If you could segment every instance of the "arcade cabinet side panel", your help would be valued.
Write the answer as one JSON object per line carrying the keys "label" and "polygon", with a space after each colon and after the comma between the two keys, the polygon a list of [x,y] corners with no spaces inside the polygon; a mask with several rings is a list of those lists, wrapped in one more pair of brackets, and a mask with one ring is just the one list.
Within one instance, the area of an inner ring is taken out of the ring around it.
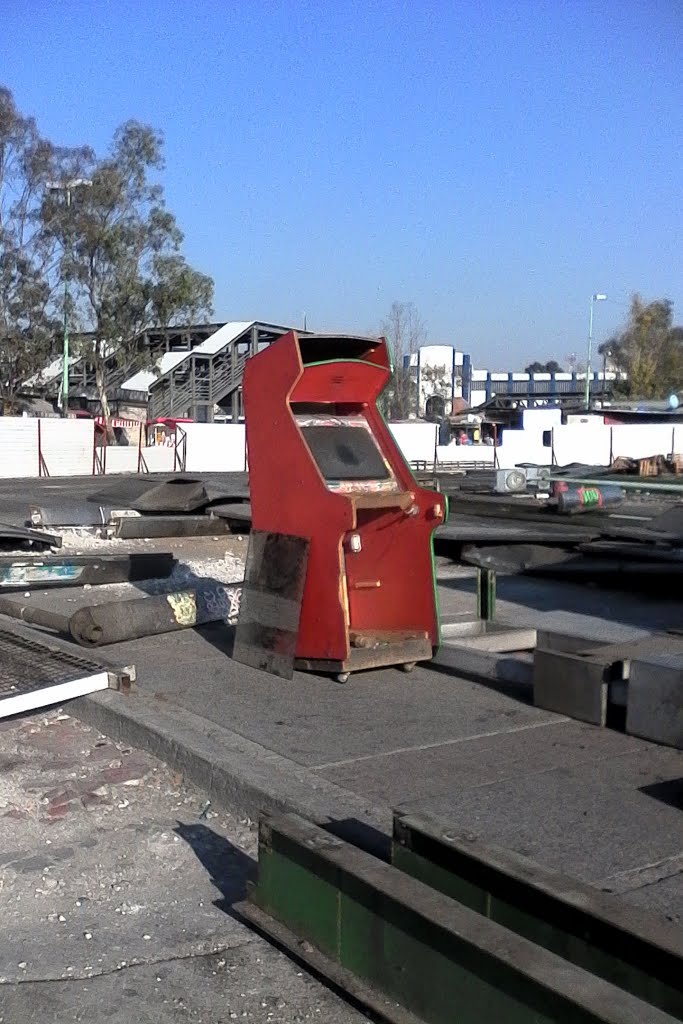
{"label": "arcade cabinet side panel", "polygon": [[282,532],[279,513],[278,494],[285,487],[292,472],[296,472],[297,434],[288,406],[288,395],[302,373],[295,334],[292,331],[246,361],[243,380],[243,397],[249,470],[249,483],[253,529]]}
{"label": "arcade cabinet side panel", "polygon": [[373,402],[367,409],[368,420],[402,488],[414,494],[418,514],[401,534],[404,564],[408,569],[405,579],[396,578],[395,587],[413,602],[416,618],[431,635],[433,647],[438,648],[441,638],[439,601],[434,558],[434,534],[436,529],[445,522],[448,516],[448,502],[446,496],[418,484],[377,403]]}

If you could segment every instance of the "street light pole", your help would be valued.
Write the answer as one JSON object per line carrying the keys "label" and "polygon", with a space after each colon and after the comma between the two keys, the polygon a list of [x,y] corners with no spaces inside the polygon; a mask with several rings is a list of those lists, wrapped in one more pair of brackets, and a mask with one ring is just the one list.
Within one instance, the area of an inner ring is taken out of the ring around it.
{"label": "street light pole", "polygon": [[[69,391],[69,325],[68,316],[69,294],[69,283],[68,274],[64,275],[63,345],[62,388],[62,415],[66,417],[68,413]],[[92,179],[77,178],[64,182],[48,182],[46,188],[51,192],[64,192],[67,212],[67,221],[70,216],[72,192],[76,187],[92,187]],[[66,242],[64,248],[66,254]]]}
{"label": "street light pole", "polygon": [[607,295],[599,293],[595,293],[591,296],[590,305],[589,328],[588,338],[584,402],[586,411],[590,410],[590,385],[592,370],[591,366],[592,360],[593,332],[594,303],[598,301],[603,301],[607,299]]}

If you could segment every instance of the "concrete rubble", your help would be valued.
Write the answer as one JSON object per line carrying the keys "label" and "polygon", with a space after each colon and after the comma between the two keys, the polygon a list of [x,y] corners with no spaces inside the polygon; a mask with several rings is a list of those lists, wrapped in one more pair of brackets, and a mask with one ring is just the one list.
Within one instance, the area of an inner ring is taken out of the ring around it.
{"label": "concrete rubble", "polygon": [[3,913],[3,940],[0,946],[0,1023],[7,1024],[53,1021],[171,1022],[188,1020],[215,1024],[240,1019],[264,1022],[322,1020],[344,1024],[364,1019],[231,915],[232,903],[242,897],[256,848],[255,824],[215,811],[200,792],[149,755],[113,742],[58,709],[48,713],[0,723],[0,903]]}

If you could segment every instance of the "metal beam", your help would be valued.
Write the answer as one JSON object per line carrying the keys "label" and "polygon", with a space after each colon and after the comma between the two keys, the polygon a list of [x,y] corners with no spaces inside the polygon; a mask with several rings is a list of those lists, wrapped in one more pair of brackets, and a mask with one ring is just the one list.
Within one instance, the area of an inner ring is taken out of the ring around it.
{"label": "metal beam", "polygon": [[395,814],[391,862],[403,871],[501,925],[679,1019],[683,1018],[683,940],[680,929],[635,907],[619,903],[594,888],[559,873],[548,871],[533,861],[453,829],[426,815]]}

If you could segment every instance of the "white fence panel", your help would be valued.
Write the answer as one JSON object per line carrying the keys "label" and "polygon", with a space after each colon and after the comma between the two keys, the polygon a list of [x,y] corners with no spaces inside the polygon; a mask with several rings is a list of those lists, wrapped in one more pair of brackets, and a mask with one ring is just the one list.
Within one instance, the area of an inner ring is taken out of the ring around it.
{"label": "white fence panel", "polygon": [[553,447],[556,462],[558,466],[565,466],[575,463],[606,466],[610,465],[610,428],[602,424],[589,423],[584,424],[578,423],[560,426],[553,428]]}
{"label": "white fence panel", "polygon": [[505,429],[503,433],[502,442],[497,450],[498,462],[500,468],[508,469],[525,462],[540,465],[551,465],[551,446],[545,446],[543,442],[544,430],[515,430]]}
{"label": "white fence panel", "polygon": [[405,459],[409,463],[416,461],[424,461],[433,465],[438,428],[436,424],[421,422],[413,423],[388,423],[389,428]]}
{"label": "white fence panel", "polygon": [[182,428],[186,435],[185,448],[185,467],[187,472],[243,472],[246,468],[246,437],[244,424],[214,424],[186,423]]}
{"label": "white fence panel", "polygon": [[175,448],[163,446],[150,446],[142,449],[142,458],[141,469],[144,473],[145,469],[150,473],[170,473],[174,471],[175,465]]}
{"label": "white fence panel", "polygon": [[0,478],[24,477],[28,476],[37,477],[39,473],[38,420],[34,419],[18,417],[0,417]]}
{"label": "white fence panel", "polygon": [[612,443],[613,457],[625,456],[636,459],[645,458],[656,455],[667,455],[671,453],[672,437],[673,428],[671,424],[625,424],[612,427]]}
{"label": "white fence panel", "polygon": [[522,412],[522,428],[529,431],[546,430],[559,426],[562,422],[562,414],[560,409],[552,408],[546,409],[541,408],[537,409],[524,409]]}
{"label": "white fence panel", "polygon": [[68,476],[93,474],[93,455],[95,426],[93,420],[85,419],[55,419],[41,419],[40,446],[44,465],[49,476]]}
{"label": "white fence panel", "polygon": [[452,444],[437,446],[437,459],[439,464],[480,463],[488,465],[494,465],[496,450],[492,445],[458,445]]}
{"label": "white fence panel", "polygon": [[104,470],[106,474],[136,473],[138,469],[138,461],[139,455],[138,448],[134,446],[109,446],[101,451],[104,462]]}

